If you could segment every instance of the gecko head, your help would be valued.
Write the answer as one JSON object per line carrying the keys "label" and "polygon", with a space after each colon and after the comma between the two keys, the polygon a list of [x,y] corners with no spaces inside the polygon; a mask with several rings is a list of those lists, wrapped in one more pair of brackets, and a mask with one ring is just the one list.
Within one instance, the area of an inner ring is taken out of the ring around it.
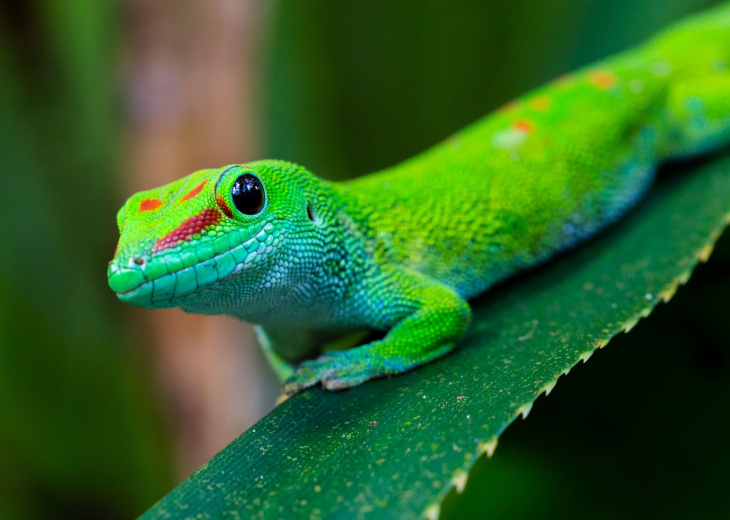
{"label": "gecko head", "polygon": [[287,291],[303,279],[322,255],[320,249],[325,246],[323,219],[332,215],[327,197],[323,192],[325,183],[300,166],[282,161],[260,161],[253,163],[199,171],[170,184],[133,195],[120,210],[117,217],[120,233],[119,244],[108,269],[108,283],[121,300],[132,305],[151,308],[179,307],[187,311],[206,314],[243,314],[237,310],[243,305],[255,306],[271,299],[272,291]]}

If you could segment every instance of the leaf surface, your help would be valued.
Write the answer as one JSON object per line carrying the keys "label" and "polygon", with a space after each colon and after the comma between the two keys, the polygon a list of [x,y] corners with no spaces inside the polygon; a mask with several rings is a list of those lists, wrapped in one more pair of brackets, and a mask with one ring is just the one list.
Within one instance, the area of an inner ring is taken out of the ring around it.
{"label": "leaf surface", "polygon": [[437,517],[442,497],[453,487],[463,488],[470,468],[481,455],[494,451],[499,434],[517,417],[527,415],[538,396],[554,387],[559,377],[622,331],[628,331],[660,302],[669,300],[679,285],[686,281],[697,262],[707,258],[727,221],[730,208],[730,158],[716,159],[702,165],[688,164],[680,174],[665,177],[627,218],[588,244],[489,292],[474,302],[474,324],[455,353],[409,373],[369,383],[344,392],[334,393],[315,388],[290,398],[209,461],[144,515],[146,519],[163,518],[278,517],[378,517],[396,518]]}

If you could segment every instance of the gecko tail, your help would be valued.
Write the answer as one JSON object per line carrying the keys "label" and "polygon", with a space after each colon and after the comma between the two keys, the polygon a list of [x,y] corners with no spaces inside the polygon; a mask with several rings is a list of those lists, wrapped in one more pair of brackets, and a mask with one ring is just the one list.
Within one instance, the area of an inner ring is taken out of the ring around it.
{"label": "gecko tail", "polygon": [[695,33],[705,33],[730,29],[730,1],[725,2],[712,8],[704,10],[692,16],[687,17],[657,33],[654,40],[660,40],[663,38],[671,39],[675,34],[684,32]]}

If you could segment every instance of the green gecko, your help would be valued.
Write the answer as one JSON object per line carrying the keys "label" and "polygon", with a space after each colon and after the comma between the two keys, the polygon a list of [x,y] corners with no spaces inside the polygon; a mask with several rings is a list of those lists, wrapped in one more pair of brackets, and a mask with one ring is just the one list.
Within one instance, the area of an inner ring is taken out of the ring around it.
{"label": "green gecko", "polygon": [[[117,214],[121,239],[108,271],[109,285],[123,302],[147,308],[179,307],[186,312],[229,315],[257,324],[263,348],[289,395],[319,383],[328,389],[348,388],[374,378],[403,372],[451,352],[470,324],[471,310],[467,301],[500,281],[590,237],[626,212],[651,185],[658,162],[710,151],[730,140],[730,3],[677,24],[643,45],[557,80],[508,105],[421,154],[394,167],[343,183],[322,180],[300,165],[272,159],[199,171],[165,186],[133,195]],[[384,337],[346,351],[324,351],[322,347],[334,338],[356,330],[380,330]]]}

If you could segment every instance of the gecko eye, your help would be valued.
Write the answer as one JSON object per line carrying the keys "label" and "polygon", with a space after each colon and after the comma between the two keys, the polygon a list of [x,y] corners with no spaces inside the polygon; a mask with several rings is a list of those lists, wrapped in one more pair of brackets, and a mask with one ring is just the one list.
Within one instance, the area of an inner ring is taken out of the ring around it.
{"label": "gecko eye", "polygon": [[264,190],[258,178],[250,174],[245,174],[237,178],[234,184],[231,191],[232,200],[237,209],[242,213],[248,215],[253,215],[260,212],[264,205]]}

